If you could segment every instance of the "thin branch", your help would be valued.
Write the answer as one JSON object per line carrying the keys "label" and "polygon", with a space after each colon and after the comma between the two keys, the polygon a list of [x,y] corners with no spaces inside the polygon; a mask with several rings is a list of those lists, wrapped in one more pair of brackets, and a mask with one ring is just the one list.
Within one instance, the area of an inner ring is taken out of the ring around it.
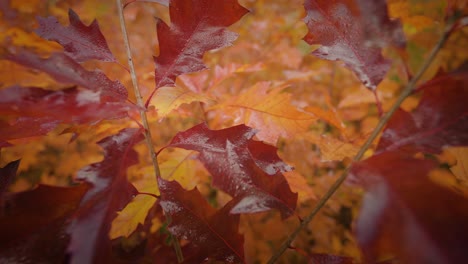
{"label": "thin branch", "polygon": [[[368,150],[372,143],[377,137],[404,100],[413,92],[416,84],[433,61],[435,57],[447,40],[454,26],[447,27],[447,28],[436,45],[433,49],[421,68],[415,76],[414,76],[401,93],[392,107],[382,118],[367,140],[360,149],[354,158],[353,162],[359,161],[363,157],[365,152]],[[271,258],[268,262],[270,264],[277,262],[286,249],[290,248],[291,244],[297,236],[311,221],[319,211],[339,188],[346,179],[352,164],[350,164],[340,176],[332,185],[327,192],[318,202],[312,211],[289,236]]]}
{"label": "thin branch", "polygon": [[[161,175],[158,163],[157,158],[152,141],[151,132],[149,125],[148,120],[146,113],[146,108],[141,94],[139,88],[131,51],[131,50],[126,27],[121,0],[116,0],[121,28],[123,36],[124,43],[126,50],[131,77],[135,95],[137,101],[137,105],[140,106],[140,114],[142,122],[144,129],[144,133],[147,146],[149,150],[157,182]],[[179,263],[183,262],[183,257],[178,240],[174,237],[173,243]]]}

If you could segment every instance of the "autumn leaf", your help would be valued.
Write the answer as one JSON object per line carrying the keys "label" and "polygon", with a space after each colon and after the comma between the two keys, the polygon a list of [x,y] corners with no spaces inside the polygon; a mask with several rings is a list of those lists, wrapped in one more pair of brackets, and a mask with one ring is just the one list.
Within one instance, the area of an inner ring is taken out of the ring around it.
{"label": "autumn leaf", "polygon": [[457,178],[458,179],[466,184],[468,184],[468,148],[466,147],[452,147],[454,148],[449,148],[448,151],[454,156],[456,160],[456,164],[450,168],[452,172]]}
{"label": "autumn leaf", "polygon": [[[126,117],[128,112],[136,108],[134,106],[125,101],[119,101],[107,100],[101,96],[99,92],[94,92],[86,89],[68,88],[57,91],[50,91],[39,88],[14,86],[0,90],[0,112],[4,117],[15,118],[19,118],[4,125],[0,131],[0,138],[5,140],[30,136],[43,135],[55,128],[59,123],[72,124],[93,124],[105,119],[113,119]],[[13,132],[18,129],[19,134]],[[23,130],[26,134],[19,131]]]}
{"label": "autumn leaf", "polygon": [[328,60],[340,60],[344,62],[346,66],[352,70],[366,87],[370,89],[375,89],[382,80],[390,67],[390,62],[383,58],[380,47],[391,41],[398,43],[405,39],[399,24],[389,20],[387,13],[387,9],[385,1],[381,0],[377,1],[359,0],[333,1],[326,1],[306,0],[304,4],[307,14],[304,20],[309,30],[304,39],[308,44],[320,44],[321,46],[312,53],[316,56]]}
{"label": "autumn leaf", "polygon": [[149,104],[154,105],[156,109],[158,114],[158,118],[162,119],[166,117],[170,112],[178,108],[180,105],[195,102],[202,102],[207,103],[211,101],[211,99],[202,94],[195,93],[182,87],[161,87],[156,91]]}
{"label": "autumn leaf", "polygon": [[191,262],[199,262],[208,258],[229,263],[235,263],[242,262],[244,258],[243,245],[243,237],[238,232],[239,221],[240,215],[231,214],[232,206],[232,201],[219,210],[213,209],[203,197],[196,188],[189,191],[184,190],[176,181],[166,181],[160,177],[159,182],[161,197],[159,202],[165,213],[170,216],[172,220],[169,225],[169,229],[171,233],[180,238],[191,241],[190,246],[195,248],[191,250],[189,255],[183,254]]}
{"label": "autumn leaf", "polygon": [[[256,134],[254,130],[244,125],[240,125],[222,130],[209,130],[206,124],[200,124],[176,135],[168,146],[194,150],[200,152],[199,158],[213,177],[213,185],[231,195],[237,202],[232,209],[231,213],[251,213],[264,211],[272,209],[278,209],[284,217],[290,216],[293,212],[296,205],[297,194],[292,193],[285,178],[280,172],[290,170],[289,166],[278,159],[275,153],[257,152],[251,151],[250,144],[265,145],[264,143],[253,143],[252,137]],[[274,150],[273,146],[264,148]]]}
{"label": "autumn leaf", "polygon": [[123,101],[127,99],[128,93],[125,87],[118,81],[111,81],[104,73],[97,71],[88,71],[81,66],[81,65],[71,58],[62,53],[55,53],[46,59],[41,58],[36,54],[24,49],[18,48],[14,48],[4,55],[6,59],[10,60],[22,65],[45,72],[61,83],[78,85],[100,94],[106,97],[114,98]]}
{"label": "autumn leaf", "polygon": [[257,137],[261,140],[265,141],[271,144],[276,144],[279,137],[290,138],[294,137],[303,132],[307,131],[309,125],[315,121],[316,117],[308,113],[299,110],[290,103],[291,99],[291,95],[283,91],[285,86],[275,86],[269,82],[260,82],[238,95],[227,99],[210,108],[212,110],[218,109],[219,115],[228,116],[235,120],[235,124],[244,124],[258,130]]}
{"label": "autumn leaf", "polygon": [[61,263],[66,259],[65,250],[69,239],[65,231],[69,219],[78,206],[82,198],[89,188],[89,184],[82,184],[72,187],[57,187],[44,185],[40,185],[34,189],[29,191],[9,195],[4,203],[0,203],[0,209],[2,213],[0,220],[0,231],[2,235],[0,238],[0,262],[5,263],[19,262],[38,263]]}
{"label": "autumn leaf", "polygon": [[156,198],[148,195],[141,194],[134,197],[132,201],[128,203],[122,211],[118,212],[117,216],[112,222],[111,227],[109,233],[109,238],[114,239],[122,236],[125,237],[129,237],[137,228],[139,224],[143,225],[149,211],[154,205],[156,201]]}
{"label": "autumn leaf", "polygon": [[468,202],[466,197],[434,183],[428,177],[429,172],[437,167],[434,161],[416,159],[397,152],[385,152],[353,165],[352,174],[364,183],[367,192],[364,198],[362,208],[356,224],[356,233],[357,239],[364,252],[367,261],[374,262],[379,256],[379,249],[385,245],[385,248],[392,250],[404,263],[426,263],[430,262],[445,263],[459,263],[468,261],[468,255],[465,249],[468,245],[466,239],[460,239],[468,236],[468,229],[465,223],[468,221]]}
{"label": "autumn leaf", "polygon": [[444,74],[439,76],[423,86],[423,94],[419,104],[415,110],[410,113],[403,110],[398,110],[390,120],[382,135],[376,151],[378,152],[398,150],[410,152],[417,152],[421,151],[429,153],[439,153],[444,146],[459,146],[468,144],[468,105],[464,102],[468,102],[468,79],[465,71],[451,74]]}
{"label": "autumn leaf", "polygon": [[224,1],[210,0],[197,1],[193,0],[188,1],[182,0],[171,0],[169,6],[171,25],[169,26],[162,21],[158,19],[157,27],[160,55],[154,59],[156,65],[155,76],[156,88],[164,86],[172,86],[177,76],[186,73],[199,71],[205,68],[202,58],[206,51],[219,48],[230,45],[238,35],[227,30],[227,27],[236,22],[248,11],[237,3],[237,0],[228,0]]}
{"label": "autumn leaf", "polygon": [[309,133],[304,137],[309,141],[315,144],[319,147],[321,156],[320,157],[321,161],[325,162],[330,161],[340,161],[346,159],[346,158],[351,159],[356,155],[359,150],[359,145],[343,140],[338,139],[332,136],[319,136]]}
{"label": "autumn leaf", "polygon": [[90,26],[86,26],[80,19],[78,15],[70,8],[68,13],[70,25],[67,27],[62,26],[54,16],[44,18],[38,17],[39,28],[34,32],[45,39],[56,41],[64,47],[66,54],[78,62],[82,62],[93,59],[109,62],[116,62],[116,59],[111,52],[104,37],[99,28],[98,22],[95,19]]}
{"label": "autumn leaf", "polygon": [[77,179],[90,183],[93,185],[89,192],[85,195],[76,213],[72,222],[67,229],[67,233],[71,235],[71,240],[67,250],[71,255],[70,263],[81,263],[104,262],[109,261],[110,255],[110,241],[108,236],[111,226],[111,222],[117,215],[117,211],[122,210],[131,200],[137,192],[135,188],[127,179],[127,175],[126,171],[128,167],[137,163],[137,153],[131,148],[137,143],[142,140],[142,135],[140,129],[128,128],[121,131],[117,134],[106,138],[97,143],[104,149],[104,160],[98,163],[92,164],[82,169],[78,172]]}

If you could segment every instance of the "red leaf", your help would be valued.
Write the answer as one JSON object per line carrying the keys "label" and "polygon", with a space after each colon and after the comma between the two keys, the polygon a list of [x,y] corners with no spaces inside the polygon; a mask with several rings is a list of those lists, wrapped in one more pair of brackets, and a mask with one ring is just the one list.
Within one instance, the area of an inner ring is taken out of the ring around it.
{"label": "red leaf", "polygon": [[157,27],[160,55],[154,58],[156,66],[155,76],[156,88],[173,85],[176,77],[184,73],[199,71],[205,68],[202,58],[206,51],[223,47],[230,45],[238,35],[227,30],[227,27],[239,20],[248,11],[237,3],[237,0],[171,0],[169,6],[171,22],[170,26],[166,25],[162,20],[158,20]]}
{"label": "red leaf", "polygon": [[89,184],[82,184],[75,187],[57,187],[40,185],[33,190],[9,195],[5,201],[4,206],[0,208],[2,215],[0,218],[0,263],[63,263],[65,260],[65,250],[69,239],[65,232],[67,221],[73,212],[78,206],[83,196],[89,188]]}
{"label": "red leaf", "polygon": [[416,159],[411,157],[405,156],[398,152],[386,152],[353,165],[352,173],[364,181],[368,191],[364,198],[362,209],[356,225],[356,233],[358,242],[364,251],[365,256],[370,263],[375,262],[379,246],[383,244],[392,250],[403,263],[466,263],[468,259],[468,239],[468,228],[466,224],[468,220],[468,199],[462,195],[434,183],[428,177],[428,173],[437,166],[433,161]]}
{"label": "red leaf", "polygon": [[165,213],[171,216],[171,222],[168,229],[177,237],[190,241],[192,249],[189,255],[184,254],[185,259],[191,262],[197,261],[201,262],[207,258],[232,263],[244,262],[243,240],[243,236],[238,234],[238,230],[240,215],[232,215],[229,213],[232,207],[232,202],[228,204],[218,211],[211,207],[196,188],[189,191],[184,190],[177,181],[167,181],[161,178],[159,179],[160,197],[159,202]]}
{"label": "red leaf", "polygon": [[0,114],[4,116],[21,117],[14,122],[3,125],[0,131],[0,140],[11,139],[45,134],[54,128],[60,123],[76,124],[93,123],[106,119],[122,118],[127,116],[127,112],[135,108],[127,101],[115,100],[115,98],[103,98],[99,91],[96,92],[85,89],[69,88],[58,91],[50,91],[39,88],[25,88],[16,86],[0,90]]}
{"label": "red leaf", "polygon": [[0,206],[1,204],[2,198],[8,187],[11,183],[13,179],[16,175],[16,173],[20,163],[20,160],[16,160],[9,163],[2,168],[0,168]]}
{"label": "red leaf", "polygon": [[100,92],[105,97],[113,97],[122,101],[127,100],[128,93],[125,87],[118,81],[111,81],[104,73],[97,71],[88,71],[75,61],[69,57],[61,53],[54,53],[49,58],[45,59],[39,57],[35,54],[25,49],[20,49],[6,54],[5,58],[25,66],[30,67],[45,72],[60,82],[68,84],[75,84],[96,92]]}
{"label": "red leaf", "polygon": [[455,146],[468,145],[468,71],[462,73],[444,74],[439,76],[423,86],[424,90],[421,100],[417,108],[413,112],[409,113],[402,110],[397,111],[388,123],[386,128],[383,133],[377,148],[378,152],[398,150],[404,151],[412,153],[421,151],[429,153],[439,153],[444,146]]}
{"label": "red leaf", "polygon": [[4,140],[24,138],[36,136],[44,135],[51,131],[59,125],[59,121],[55,120],[49,117],[39,118],[24,117],[20,117],[10,123],[0,120],[0,140]]}
{"label": "red leaf", "polygon": [[77,14],[70,8],[68,13],[69,17],[70,25],[67,27],[62,26],[55,17],[42,18],[38,16],[39,28],[34,32],[45,39],[56,41],[64,47],[65,53],[77,61],[81,62],[93,59],[110,62],[115,62],[116,59],[111,52],[104,37],[99,28],[98,22],[95,20],[88,26],[84,25]]}
{"label": "red leaf", "polygon": [[232,196],[237,203],[233,207],[230,213],[250,213],[266,211],[274,208],[280,210],[283,217],[289,216],[294,212],[298,194],[292,193],[282,171],[291,170],[289,166],[282,162],[276,154],[276,149],[261,142],[254,142],[252,138],[256,132],[251,128],[242,125],[220,130],[211,130],[203,123],[176,135],[169,146],[193,150],[200,152],[200,159],[213,177],[213,184]]}
{"label": "red leaf", "polygon": [[98,163],[91,164],[78,172],[77,178],[83,180],[92,184],[93,186],[85,196],[75,216],[75,218],[67,230],[71,237],[71,241],[68,247],[68,251],[72,254],[70,263],[109,263],[110,251],[110,241],[108,235],[111,226],[111,222],[117,215],[117,211],[121,210],[130,202],[137,191],[134,187],[127,179],[127,168],[132,165],[136,164],[138,155],[132,148],[137,143],[143,138],[140,130],[132,128],[127,128],[112,136],[106,138],[97,143],[104,149],[104,160]]}
{"label": "red leaf", "polygon": [[304,20],[308,27],[309,31],[304,40],[310,44],[319,44],[322,46],[312,53],[321,58],[329,60],[340,60],[344,62],[347,67],[354,71],[363,84],[369,88],[374,90],[381,81],[390,67],[390,63],[382,57],[380,47],[386,45],[381,43],[377,43],[377,40],[381,42],[388,40],[400,44],[404,37],[399,23],[390,21],[387,15],[387,10],[385,0],[349,0],[327,1],[305,0],[305,7],[307,15]]}

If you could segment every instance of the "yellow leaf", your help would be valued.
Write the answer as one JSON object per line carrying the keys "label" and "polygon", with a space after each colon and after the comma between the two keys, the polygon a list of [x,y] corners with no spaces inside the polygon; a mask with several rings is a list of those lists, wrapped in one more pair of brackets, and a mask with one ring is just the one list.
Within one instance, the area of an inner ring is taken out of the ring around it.
{"label": "yellow leaf", "polygon": [[156,198],[151,196],[147,195],[140,194],[135,197],[122,211],[118,212],[118,216],[114,219],[112,223],[111,228],[109,235],[110,239],[114,239],[122,236],[127,237],[131,235],[135,230],[139,224],[143,224],[147,215],[149,211],[156,201]]}
{"label": "yellow leaf", "polygon": [[316,120],[316,117],[306,112],[303,112],[291,104],[290,93],[282,92],[285,87],[282,85],[274,87],[271,82],[259,82],[239,95],[229,98],[223,102],[211,108],[211,110],[217,110],[217,114],[224,116],[231,116],[236,124],[245,124],[251,127],[258,129],[257,138],[274,145],[279,137],[290,138],[297,136],[297,134],[302,133],[307,131],[309,126]]}
{"label": "yellow leaf", "polygon": [[285,172],[284,174],[292,191],[298,193],[298,199],[301,201],[306,201],[312,199],[316,200],[315,199],[317,198],[311,186],[309,185],[304,177],[298,173],[294,171],[288,171],[290,172]]}
{"label": "yellow leaf", "polygon": [[195,157],[199,154],[195,151],[187,150],[178,148],[174,148],[169,151],[165,151],[160,154],[159,159],[161,160],[160,165],[160,169],[162,178],[169,180],[174,180],[183,186],[186,190],[193,189],[198,183],[201,175],[205,170],[201,163]]}
{"label": "yellow leaf", "polygon": [[170,112],[176,109],[183,104],[195,102],[195,101],[209,103],[210,99],[204,95],[196,93],[182,87],[160,87],[155,93],[151,100],[150,105],[154,105],[157,111],[159,119],[166,117]]}
{"label": "yellow leaf", "polygon": [[454,148],[449,148],[448,151],[455,157],[457,161],[455,165],[450,168],[450,169],[455,176],[466,184],[468,184],[468,147],[452,147]]}
{"label": "yellow leaf", "polygon": [[319,136],[308,134],[305,138],[319,147],[321,155],[320,156],[322,162],[329,161],[340,161],[346,158],[353,158],[359,150],[361,146],[346,142],[342,141],[334,137],[330,136]]}

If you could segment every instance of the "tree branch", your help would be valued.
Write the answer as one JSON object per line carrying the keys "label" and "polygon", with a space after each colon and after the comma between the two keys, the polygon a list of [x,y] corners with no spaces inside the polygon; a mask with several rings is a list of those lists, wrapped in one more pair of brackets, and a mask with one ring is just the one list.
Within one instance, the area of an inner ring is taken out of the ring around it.
{"label": "tree branch", "polygon": [[[359,161],[363,157],[365,152],[368,150],[372,143],[377,137],[404,100],[413,92],[416,84],[431,64],[439,51],[444,45],[453,29],[453,25],[449,25],[446,29],[436,45],[432,50],[428,57],[421,68],[403,90],[391,108],[381,119],[372,133],[360,149],[359,151],[353,159],[353,162]],[[289,248],[296,237],[311,221],[319,211],[328,201],[339,188],[346,179],[352,164],[352,162],[332,185],[322,198],[318,202],[312,211],[289,236],[271,258],[268,262],[268,264],[272,264],[278,261],[278,260],[285,250]]]}
{"label": "tree branch", "polygon": [[[146,113],[146,108],[142,98],[138,84],[137,78],[134,65],[129,41],[125,22],[121,0],[116,0],[117,4],[119,19],[123,36],[124,43],[126,50],[131,77],[137,104],[140,108],[140,115],[144,129],[144,133],[147,146],[149,150],[153,166],[157,183],[161,175],[158,163],[157,158],[152,141],[151,131],[149,126],[148,119]],[[183,262],[183,257],[181,249],[178,240],[174,237],[172,238],[173,244],[177,257],[179,263]]]}

